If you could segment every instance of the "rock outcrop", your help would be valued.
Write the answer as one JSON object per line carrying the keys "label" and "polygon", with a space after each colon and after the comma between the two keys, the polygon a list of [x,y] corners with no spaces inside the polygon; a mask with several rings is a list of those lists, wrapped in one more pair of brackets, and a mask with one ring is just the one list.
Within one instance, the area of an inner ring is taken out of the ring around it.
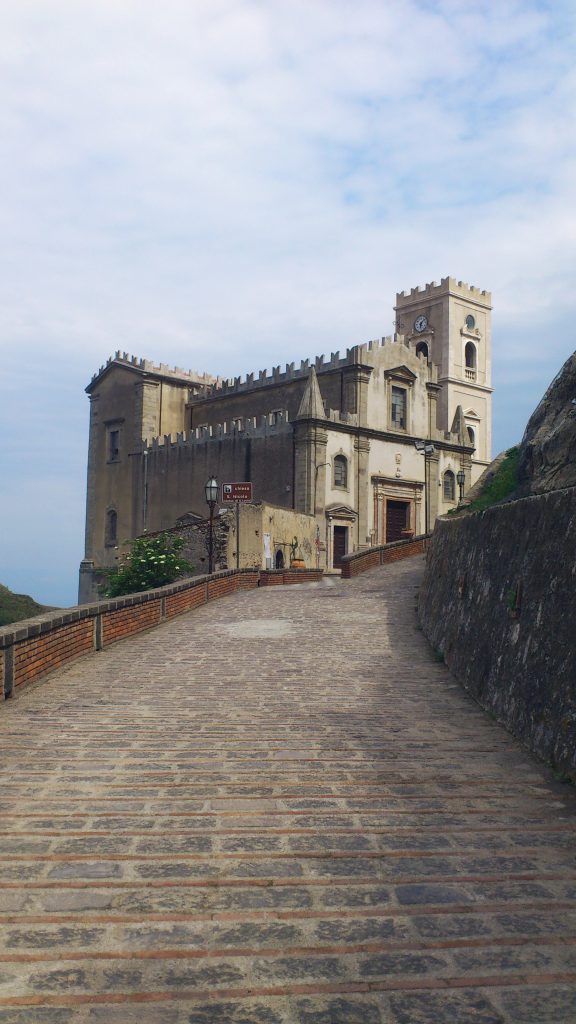
{"label": "rock outcrop", "polygon": [[576,485],[576,351],[569,358],[548,388],[544,396],[529,420],[519,450],[518,496],[540,493]]}

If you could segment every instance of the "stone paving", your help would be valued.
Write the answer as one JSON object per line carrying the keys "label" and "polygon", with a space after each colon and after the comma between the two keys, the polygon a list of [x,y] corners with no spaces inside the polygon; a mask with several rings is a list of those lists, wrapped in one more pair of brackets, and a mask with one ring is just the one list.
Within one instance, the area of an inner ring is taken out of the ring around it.
{"label": "stone paving", "polygon": [[414,603],[423,563],[418,556],[354,579],[239,593],[81,661],[0,707],[2,778],[0,860],[0,1023],[7,1024],[398,1024],[574,1024],[576,1020],[576,804],[572,788],[556,781],[463,693],[417,631]]}

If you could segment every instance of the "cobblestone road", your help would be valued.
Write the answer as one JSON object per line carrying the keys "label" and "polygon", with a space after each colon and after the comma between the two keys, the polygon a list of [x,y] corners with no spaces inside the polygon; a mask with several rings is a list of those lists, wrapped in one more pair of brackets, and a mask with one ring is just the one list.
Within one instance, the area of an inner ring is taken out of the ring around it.
{"label": "cobblestone road", "polygon": [[235,595],[84,660],[1,707],[2,765],[0,864],[0,1023],[5,1024],[185,1024],[574,1024],[576,1020],[576,810],[574,792],[550,777],[459,689],[417,630],[414,607],[423,561],[417,557],[345,582],[275,588]]}

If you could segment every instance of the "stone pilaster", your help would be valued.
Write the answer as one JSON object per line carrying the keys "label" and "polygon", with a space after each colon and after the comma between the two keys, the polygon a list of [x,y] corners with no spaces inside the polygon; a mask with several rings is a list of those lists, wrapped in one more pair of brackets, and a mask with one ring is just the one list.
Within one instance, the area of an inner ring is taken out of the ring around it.
{"label": "stone pilaster", "polygon": [[439,472],[439,464],[440,460],[438,450],[428,459],[429,465],[428,469],[429,479],[428,510],[429,528],[432,529],[439,512],[439,492],[441,482]]}
{"label": "stone pilaster", "polygon": [[368,529],[368,497],[370,488],[369,471],[369,462],[370,442],[368,438],[357,435],[354,440],[356,480],[356,506],[358,515],[357,520],[357,531],[356,544],[359,549],[369,544]]}
{"label": "stone pilaster", "polygon": [[94,550],[94,538],[97,491],[97,455],[99,420],[99,395],[90,395],[90,415],[89,438],[87,470],[87,489],[85,535],[85,557],[90,559]]}
{"label": "stone pilaster", "polygon": [[133,428],[135,433],[132,439],[134,447],[138,449],[141,439],[149,440],[160,435],[160,385],[159,381],[144,379],[138,381],[135,386],[135,411]]}
{"label": "stone pilaster", "polygon": [[294,506],[297,511],[309,514],[314,514],[318,496],[322,493],[318,488],[318,478],[322,465],[326,461],[327,433],[326,429],[314,423],[304,421],[295,423],[295,471]]}
{"label": "stone pilaster", "polygon": [[426,388],[428,399],[428,437],[433,439],[437,435],[438,429],[437,408],[438,410],[438,396],[442,386],[433,382],[427,382]]}
{"label": "stone pilaster", "polygon": [[358,363],[344,368],[343,372],[342,405],[342,413],[358,414],[358,422],[361,426],[367,424],[368,385],[373,368]]}

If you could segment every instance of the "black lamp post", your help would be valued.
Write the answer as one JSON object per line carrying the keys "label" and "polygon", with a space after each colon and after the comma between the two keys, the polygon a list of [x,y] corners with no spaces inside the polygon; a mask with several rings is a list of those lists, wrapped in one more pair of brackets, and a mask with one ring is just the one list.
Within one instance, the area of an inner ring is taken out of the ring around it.
{"label": "black lamp post", "polygon": [[205,498],[210,510],[209,527],[209,574],[213,574],[213,525],[214,509],[217,503],[219,487],[217,480],[212,475],[205,484]]}
{"label": "black lamp post", "polygon": [[457,482],[459,486],[459,505],[461,505],[463,501],[464,495],[465,473],[464,470],[460,469],[456,476]]}
{"label": "black lamp post", "polygon": [[425,472],[424,492],[425,502],[425,533],[429,534],[429,479],[430,475],[429,468],[429,462],[436,448],[432,443],[422,440],[418,440],[413,443],[417,451],[424,456]]}

